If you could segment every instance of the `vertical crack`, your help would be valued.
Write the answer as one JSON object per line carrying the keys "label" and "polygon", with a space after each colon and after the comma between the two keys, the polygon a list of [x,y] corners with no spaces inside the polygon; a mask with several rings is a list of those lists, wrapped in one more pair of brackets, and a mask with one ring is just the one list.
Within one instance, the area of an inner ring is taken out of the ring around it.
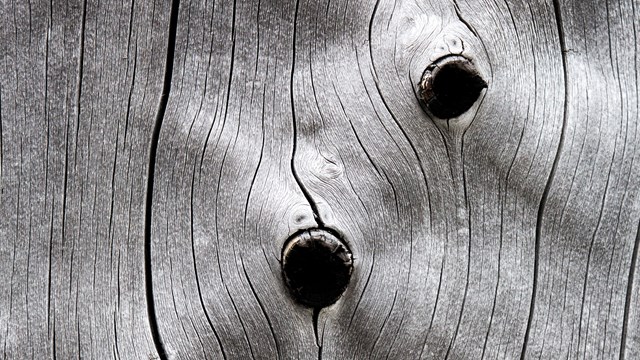
{"label": "vertical crack", "polygon": [[534,251],[534,269],[532,291],[529,314],[521,354],[521,360],[525,358],[527,350],[534,313],[538,279],[539,265],[539,250],[540,246],[542,222],[549,192],[553,182],[560,156],[564,143],[567,121],[568,93],[568,77],[566,53],[566,46],[559,0],[553,0],[553,4],[559,39],[562,61],[564,88],[564,102],[562,126],[558,146],[549,177],[545,186],[538,210],[536,228]]}
{"label": "vertical crack", "polygon": [[[296,182],[310,206],[313,213],[314,220],[320,228],[324,228],[325,225],[321,217],[316,203],[308,190],[302,182],[296,170],[295,163],[297,144],[297,119],[295,110],[294,93],[294,78],[296,62],[296,44],[297,24],[300,0],[296,0],[294,16],[292,47],[292,62],[290,84],[290,94],[291,108],[293,120],[292,124],[293,134],[293,146],[291,158],[291,171]],[[322,360],[322,346],[318,331],[318,319],[322,308],[317,307],[313,309],[312,318],[312,325],[316,343],[318,350],[318,359]]]}
{"label": "vertical crack", "polygon": [[640,221],[639,223],[632,255],[630,269],[628,277],[628,281],[626,293],[626,297],[624,310],[623,325],[622,330],[620,351],[619,360],[625,360],[626,356],[626,350],[628,326],[631,301],[633,296],[633,287],[635,275],[637,264],[638,254],[640,246]]}
{"label": "vertical crack", "polygon": [[156,158],[159,136],[163,121],[167,105],[171,87],[177,26],[179,7],[179,0],[172,0],[170,15],[169,29],[165,69],[162,92],[159,104],[152,135],[149,152],[147,183],[147,190],[145,202],[145,244],[144,248],[145,266],[145,284],[148,316],[151,333],[153,341],[160,359],[167,359],[167,356],[158,327],[153,292],[153,281],[151,261],[151,223],[153,199],[153,192]]}
{"label": "vertical crack", "polygon": [[313,320],[314,333],[317,347],[318,346],[321,350],[321,345],[319,340],[318,329],[318,322],[320,311],[323,309],[320,307],[316,307],[313,309],[312,322]]}
{"label": "vertical crack", "polygon": [[[322,352],[323,348],[322,343],[322,338],[319,334],[318,330],[319,326],[318,327],[319,319],[319,315],[322,310],[322,308],[321,307],[317,307],[313,309],[312,319],[316,344],[318,348],[318,360],[322,360]],[[323,334],[324,336],[324,332],[323,330]]]}
{"label": "vertical crack", "polygon": [[[84,61],[85,37],[87,2],[86,0],[82,4],[82,17],[81,22],[79,51],[78,58],[78,72],[76,82],[76,89],[77,93],[75,99],[75,140],[74,161],[77,161],[78,134],[79,130],[82,93],[82,85]],[[64,253],[66,234],[66,229],[67,203],[69,199],[67,195],[69,174],[70,169],[69,165],[70,141],[70,135],[71,123],[69,115],[66,122],[65,139],[64,138],[65,145],[64,173],[63,178],[62,210],[61,231],[62,247],[60,257],[64,260]],[[73,257],[74,251],[72,246],[71,253],[69,277],[70,284],[73,270]],[[55,351],[56,342],[54,337],[52,345]],[[71,292],[72,285],[69,285],[69,292]],[[54,328],[55,326],[55,310],[54,312]],[[78,332],[78,338],[80,333]]]}
{"label": "vertical crack", "polygon": [[312,210],[314,219],[320,228],[324,227],[324,223],[320,216],[317,205],[313,198],[300,179],[295,168],[295,159],[297,147],[297,121],[295,109],[293,87],[294,89],[294,77],[296,61],[296,33],[299,5],[299,0],[297,0],[295,5],[293,42],[292,47],[292,66],[290,84],[290,93],[293,122],[293,147],[291,159],[291,165],[292,173],[296,182],[310,206]]}

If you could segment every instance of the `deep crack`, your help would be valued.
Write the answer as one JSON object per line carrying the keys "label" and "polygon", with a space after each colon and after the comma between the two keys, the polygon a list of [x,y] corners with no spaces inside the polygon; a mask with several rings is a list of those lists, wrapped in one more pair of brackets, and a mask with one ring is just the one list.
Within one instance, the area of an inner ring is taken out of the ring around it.
{"label": "deep crack", "polygon": [[144,249],[145,267],[145,284],[147,307],[149,322],[152,338],[160,359],[167,359],[167,355],[159,330],[156,315],[153,290],[153,282],[151,258],[151,221],[152,215],[154,182],[156,159],[159,138],[171,88],[178,17],[179,7],[179,0],[172,0],[170,15],[169,29],[165,69],[162,92],[157,112],[150,145],[149,156],[149,163],[147,179],[147,190],[145,202],[145,245]]}

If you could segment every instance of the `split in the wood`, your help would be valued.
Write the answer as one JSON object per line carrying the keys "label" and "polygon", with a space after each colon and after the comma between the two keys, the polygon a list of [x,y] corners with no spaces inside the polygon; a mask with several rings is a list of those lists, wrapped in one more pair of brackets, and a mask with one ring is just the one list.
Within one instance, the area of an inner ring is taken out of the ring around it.
{"label": "split in the wood", "polygon": [[472,61],[462,56],[456,55],[451,55],[439,59],[428,66],[423,74],[419,86],[419,99],[429,114],[441,119],[449,119],[457,117],[469,110],[479,97],[483,89],[487,88],[487,84],[478,72]]}
{"label": "split in the wood", "polygon": [[304,305],[315,308],[322,308],[330,305],[337,301],[345,290],[349,282],[353,267],[353,260],[351,252],[345,243],[332,231],[324,229],[308,229],[294,235],[285,243],[282,256],[282,267],[283,277],[294,299]]}

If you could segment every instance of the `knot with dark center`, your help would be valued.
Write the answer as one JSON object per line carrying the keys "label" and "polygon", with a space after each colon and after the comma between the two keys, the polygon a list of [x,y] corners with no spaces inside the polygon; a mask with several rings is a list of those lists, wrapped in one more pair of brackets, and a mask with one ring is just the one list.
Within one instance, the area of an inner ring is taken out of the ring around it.
{"label": "knot with dark center", "polygon": [[348,284],[352,273],[353,261],[351,252],[346,245],[337,235],[330,231],[322,229],[308,229],[294,235],[285,243],[282,255],[282,270],[283,276],[293,298],[303,305],[315,308],[321,308],[333,304],[342,295]]}
{"label": "knot with dark center", "polygon": [[472,62],[467,58],[455,55],[442,58],[429,65],[424,72],[420,81],[418,97],[422,104],[431,115],[441,119],[448,119],[457,117],[469,110],[479,97],[483,89],[487,88],[487,84],[480,75]]}

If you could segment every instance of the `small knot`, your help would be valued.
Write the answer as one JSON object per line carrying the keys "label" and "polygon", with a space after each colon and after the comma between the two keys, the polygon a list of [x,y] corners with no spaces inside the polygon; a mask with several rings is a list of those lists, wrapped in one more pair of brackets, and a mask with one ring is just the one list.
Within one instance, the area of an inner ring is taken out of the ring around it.
{"label": "small knot", "polygon": [[304,305],[315,308],[321,308],[333,304],[343,293],[349,282],[353,267],[353,261],[351,252],[346,245],[336,234],[324,229],[308,229],[292,236],[284,245],[282,257],[282,270],[284,279],[294,299]]}
{"label": "small knot", "polygon": [[419,86],[419,99],[430,114],[441,119],[448,119],[457,117],[469,110],[479,97],[483,89],[487,88],[487,84],[480,75],[472,62],[468,59],[462,56],[453,55],[442,58],[429,65],[423,73]]}

